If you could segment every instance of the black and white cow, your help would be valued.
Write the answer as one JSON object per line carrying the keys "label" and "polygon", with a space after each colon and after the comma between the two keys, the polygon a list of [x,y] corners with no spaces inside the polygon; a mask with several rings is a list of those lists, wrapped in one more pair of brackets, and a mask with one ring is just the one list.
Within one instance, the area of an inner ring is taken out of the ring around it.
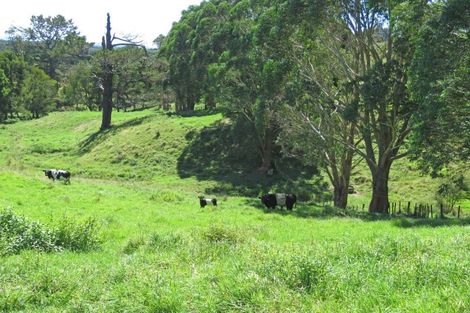
{"label": "black and white cow", "polygon": [[49,169],[45,169],[47,170],[43,170],[46,176],[54,181],[63,179],[65,183],[65,184],[70,183],[70,177],[71,175],[69,171],[63,170]]}
{"label": "black and white cow", "polygon": [[204,196],[199,196],[200,207],[203,208],[207,205],[210,205],[217,206],[217,202],[216,198],[211,199],[207,198],[204,198]]}
{"label": "black and white cow", "polygon": [[266,194],[260,197],[262,203],[268,208],[275,209],[276,205],[283,207],[285,205],[288,210],[292,210],[297,200],[296,194],[276,193],[274,194]]}

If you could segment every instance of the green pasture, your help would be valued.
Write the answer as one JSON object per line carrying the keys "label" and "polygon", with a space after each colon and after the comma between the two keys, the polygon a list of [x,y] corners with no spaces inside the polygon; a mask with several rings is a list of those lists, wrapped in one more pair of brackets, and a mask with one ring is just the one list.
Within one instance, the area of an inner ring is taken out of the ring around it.
{"label": "green pasture", "polygon": [[[278,209],[272,212],[265,210],[256,197],[256,188],[267,190],[278,187],[271,180],[257,182],[253,174],[245,172],[240,159],[231,159],[218,149],[217,155],[200,156],[205,140],[214,141],[211,131],[226,124],[221,115],[179,116],[150,110],[113,114],[114,127],[105,132],[98,132],[100,114],[87,112],[68,112],[54,113],[41,119],[0,126],[0,218],[7,210],[52,229],[65,218],[80,223],[90,218],[97,220],[100,246],[89,251],[42,252],[27,249],[15,254],[0,254],[0,312],[470,312],[470,220],[452,218],[428,220],[370,215],[365,213],[346,214],[314,200],[299,202],[293,212]],[[436,182],[418,173],[410,161],[402,161],[393,169],[390,189],[392,200],[431,202]],[[358,206],[367,202],[370,195],[366,168],[360,168],[352,179],[358,193],[351,196],[350,204]],[[70,185],[48,180],[40,170],[51,167],[71,169],[73,177]],[[201,194],[218,197],[219,207],[200,208],[196,197]],[[190,157],[200,158],[207,172],[190,161]],[[224,160],[232,160],[236,166],[223,168]],[[469,201],[462,198],[461,205],[468,209]],[[228,147],[229,137],[219,136]],[[227,170],[239,166],[232,174]],[[249,182],[243,186],[244,174]]]}

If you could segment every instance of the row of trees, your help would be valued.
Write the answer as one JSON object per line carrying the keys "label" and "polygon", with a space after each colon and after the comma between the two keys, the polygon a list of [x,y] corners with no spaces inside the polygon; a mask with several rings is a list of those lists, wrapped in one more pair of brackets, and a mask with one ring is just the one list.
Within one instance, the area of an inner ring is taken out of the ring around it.
{"label": "row of trees", "polygon": [[[161,69],[165,67],[159,60],[154,52],[150,54],[131,38],[120,38],[112,35],[109,14],[104,33],[102,47],[87,42],[85,37],[80,35],[72,20],[67,20],[62,16],[48,17],[32,16],[30,27],[11,27],[7,32],[9,38],[3,46],[0,52],[0,120],[15,117],[39,117],[52,110],[68,108],[96,110],[104,108],[103,112],[107,112],[107,118],[103,120],[103,129],[111,126],[111,112],[113,103],[122,108],[156,102],[155,95],[161,96]],[[124,48],[112,49],[119,46]]]}
{"label": "row of trees", "polygon": [[266,171],[272,166],[274,146],[282,146],[286,152],[322,166],[334,188],[335,205],[345,208],[351,172],[358,161],[363,160],[370,169],[373,191],[369,212],[388,212],[388,185],[390,170],[394,161],[407,156],[418,158],[422,166],[435,172],[452,160],[466,160],[470,154],[469,59],[470,6],[466,0],[437,1],[379,1],[350,0],[332,1],[272,0],[256,1],[212,0],[186,11],[164,41],[160,52],[169,62],[169,80],[175,92],[177,109],[190,111],[201,98],[209,106],[216,104],[229,116],[249,121],[257,138],[261,164],[259,170]]}
{"label": "row of trees", "polygon": [[[450,162],[468,159],[470,152],[469,96],[470,40],[470,7],[467,0],[428,1],[424,0],[257,0],[209,0],[186,10],[167,36],[159,36],[155,42],[159,49],[149,52],[131,38],[119,38],[111,34],[111,24],[109,14],[101,48],[96,48],[80,35],[71,21],[59,16],[53,18],[33,17],[29,28],[11,28],[8,45],[11,51],[0,54],[0,111],[4,116],[32,112],[32,116],[39,116],[54,106],[84,106],[91,110],[103,109],[102,129],[110,128],[113,105],[127,106],[138,103],[159,103],[166,107],[173,100],[177,111],[193,111],[199,102],[207,108],[217,108],[233,120],[243,121],[255,136],[259,153],[260,173],[269,171],[276,163],[278,151],[309,163],[321,166],[333,185],[335,206],[346,207],[351,172],[359,162],[365,162],[370,170],[373,192],[369,210],[373,212],[386,212],[388,208],[388,181],[393,161],[408,156],[416,158],[424,170],[436,173]],[[40,111],[32,106],[44,107]]]}

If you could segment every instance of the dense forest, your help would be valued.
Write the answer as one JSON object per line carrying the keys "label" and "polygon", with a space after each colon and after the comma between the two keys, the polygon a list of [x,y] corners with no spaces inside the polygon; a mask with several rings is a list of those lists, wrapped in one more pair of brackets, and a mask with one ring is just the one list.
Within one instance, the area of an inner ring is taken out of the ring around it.
{"label": "dense forest", "polygon": [[372,194],[368,212],[386,213],[389,209],[388,184],[390,171],[395,161],[405,157],[415,160],[423,172],[447,178],[438,191],[444,196],[452,196],[465,189],[462,172],[469,167],[470,147],[470,3],[466,0],[433,1],[289,0],[210,0],[186,9],[167,35],[156,35],[154,50],[144,47],[134,38],[122,38],[112,34],[112,16],[108,16],[101,43],[89,43],[73,22],[60,15],[52,17],[32,16],[29,26],[14,26],[7,31],[8,39],[0,43],[0,121],[6,123],[21,119],[35,119],[57,110],[102,110],[101,132],[113,127],[112,111],[156,107],[182,114],[199,110],[219,111],[233,123],[234,136],[252,134],[258,167],[253,169],[261,175],[270,175],[277,170],[279,158],[288,157],[305,165],[317,167],[325,173],[333,187],[334,205],[346,208],[351,174],[357,164],[364,161],[370,171]]}

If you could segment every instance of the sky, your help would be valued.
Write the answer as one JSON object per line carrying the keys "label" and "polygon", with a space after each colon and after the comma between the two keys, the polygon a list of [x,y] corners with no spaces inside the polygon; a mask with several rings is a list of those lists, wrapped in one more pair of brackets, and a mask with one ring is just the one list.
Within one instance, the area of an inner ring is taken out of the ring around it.
{"label": "sky", "polygon": [[10,0],[6,6],[2,6],[0,13],[0,38],[6,39],[5,31],[11,26],[22,27],[30,27],[30,18],[34,15],[52,16],[63,15],[67,20],[71,19],[81,35],[86,36],[88,42],[101,43],[101,37],[106,33],[106,14],[110,12],[112,32],[115,36],[136,35],[148,47],[153,46],[153,40],[160,34],[167,35],[173,23],[179,21],[182,11],[187,9],[191,5],[199,5],[202,1],[196,0],[118,0]]}

